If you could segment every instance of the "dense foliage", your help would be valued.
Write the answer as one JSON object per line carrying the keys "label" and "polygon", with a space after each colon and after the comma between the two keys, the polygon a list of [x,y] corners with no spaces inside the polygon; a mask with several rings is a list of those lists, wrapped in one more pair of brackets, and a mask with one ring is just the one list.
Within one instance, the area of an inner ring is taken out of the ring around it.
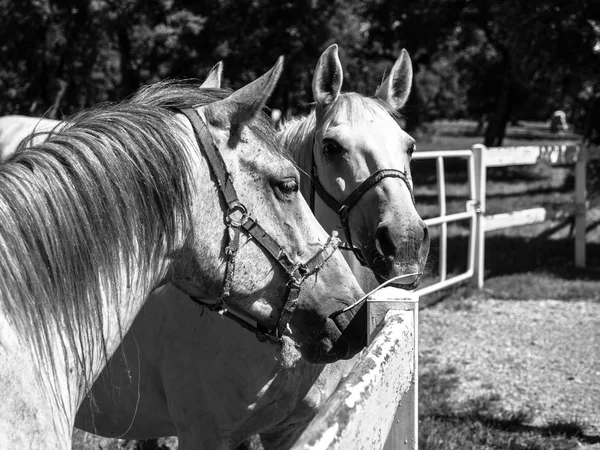
{"label": "dense foliage", "polygon": [[346,76],[345,88],[367,93],[374,91],[402,48],[407,48],[414,62],[416,85],[405,113],[411,126],[436,118],[487,117],[486,143],[500,143],[508,120],[547,119],[554,109],[566,110],[570,119],[585,129],[586,110],[600,93],[600,3],[596,0],[553,0],[521,2],[502,0],[295,0],[0,0],[0,114],[14,113],[58,117],[102,101],[123,99],[141,85],[168,77],[202,77],[215,62],[224,60],[226,83],[237,88],[268,69],[280,54],[286,55],[286,71],[271,104],[291,113],[306,110],[311,101],[310,84],[313,68],[322,50],[332,43],[339,43]]}

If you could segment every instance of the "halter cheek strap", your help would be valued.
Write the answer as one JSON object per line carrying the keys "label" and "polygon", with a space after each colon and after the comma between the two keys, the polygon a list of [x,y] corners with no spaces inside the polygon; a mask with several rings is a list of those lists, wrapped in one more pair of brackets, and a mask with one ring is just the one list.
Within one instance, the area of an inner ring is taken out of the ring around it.
{"label": "halter cheek strap", "polygon": [[[361,250],[354,246],[352,240],[348,217],[350,211],[365,193],[385,178],[400,178],[405,182],[410,193],[413,204],[415,203],[413,192],[406,176],[403,172],[393,169],[382,169],[377,171],[372,174],[362,183],[341,203],[332,197],[324,188],[320,182],[316,174],[316,169],[313,168],[313,191],[316,191],[329,208],[337,212],[341,225],[343,229],[346,241],[346,245],[340,245],[340,248],[352,251],[363,266],[367,266],[367,262],[362,254]],[[311,207],[314,212],[314,195]]]}
{"label": "halter cheek strap", "polygon": [[[352,251],[362,266],[368,265],[360,249],[354,246],[352,239],[349,223],[349,214],[351,210],[365,193],[385,178],[398,178],[404,181],[409,191],[413,204],[415,204],[414,194],[409,181],[405,173],[395,169],[381,169],[373,173],[354,190],[344,201],[340,203],[327,192],[318,179],[316,168],[313,154],[313,159],[310,202],[311,209],[314,214],[315,191],[328,207],[337,213],[345,235],[346,243],[340,245],[338,248]],[[313,143],[313,152],[314,150],[314,141]]]}
{"label": "halter cheek strap", "polygon": [[[213,140],[207,128],[194,109],[190,108],[184,108],[180,110],[190,121],[212,174],[227,206],[227,210],[225,215],[226,237],[225,257],[226,265],[222,293],[216,304],[210,305],[198,299],[194,300],[231,318],[256,334],[259,340],[280,343],[284,333],[297,306],[302,282],[308,277],[318,272],[336,250],[339,243],[335,231],[317,254],[305,263],[294,263],[284,250],[259,224],[249,213],[240,200],[234,187],[233,182],[224,161]],[[282,267],[288,275],[288,296],[277,323],[273,329],[269,329],[258,324],[256,326],[247,322],[227,310],[231,306],[226,303],[231,294],[235,269],[235,257],[239,248],[240,234],[243,231],[255,239]]]}

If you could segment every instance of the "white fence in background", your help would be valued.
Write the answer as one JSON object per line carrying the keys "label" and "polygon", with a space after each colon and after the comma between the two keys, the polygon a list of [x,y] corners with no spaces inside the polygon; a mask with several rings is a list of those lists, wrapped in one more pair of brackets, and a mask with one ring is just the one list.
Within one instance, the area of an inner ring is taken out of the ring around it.
{"label": "white fence in background", "polygon": [[[413,155],[413,160],[436,159],[440,216],[424,220],[428,226],[441,226],[439,245],[439,282],[417,290],[417,294],[422,296],[471,278],[479,289],[484,286],[484,272],[485,232],[509,227],[526,225],[573,216],[575,233],[574,260],[577,267],[586,267],[586,212],[588,208],[586,186],[586,168],[589,157],[588,148],[580,145],[554,145],[488,148],[479,144],[467,150],[421,152]],[[539,207],[493,215],[485,215],[487,168],[518,165],[533,165],[542,162],[555,166],[575,164],[575,189],[574,202],[565,205],[558,211]],[[444,158],[465,158],[468,164],[469,198],[464,212],[446,215],[446,205],[444,163]],[[447,279],[447,224],[450,222],[469,219],[471,228],[468,252],[467,268],[465,272]],[[599,154],[594,154],[593,158],[600,158]]]}
{"label": "white fence in background", "polygon": [[[389,287],[381,289],[367,299],[369,346],[361,355],[350,373],[339,386],[294,445],[291,450],[416,450],[418,446],[418,297],[471,278],[479,287],[483,287],[485,231],[542,222],[553,218],[575,216],[575,262],[577,266],[585,266],[586,165],[588,158],[587,149],[579,146],[537,146],[506,148],[488,148],[476,144],[471,150],[423,152],[412,155],[415,160],[436,159],[440,215],[426,220],[427,226],[441,226],[439,249],[439,282],[414,292]],[[485,216],[486,182],[486,168],[502,166],[534,164],[545,162],[554,165],[575,164],[575,201],[560,212],[550,212],[541,207],[489,216]],[[464,158],[468,167],[469,198],[464,212],[447,214],[445,187],[444,162],[446,158]],[[467,271],[451,278],[447,278],[447,224],[461,220],[470,220],[470,232]]]}
{"label": "white fence in background", "polygon": [[418,371],[418,296],[414,293],[386,286],[373,294],[367,300],[367,309],[369,344],[352,369],[294,445],[291,450],[379,450],[416,450],[418,446]]}

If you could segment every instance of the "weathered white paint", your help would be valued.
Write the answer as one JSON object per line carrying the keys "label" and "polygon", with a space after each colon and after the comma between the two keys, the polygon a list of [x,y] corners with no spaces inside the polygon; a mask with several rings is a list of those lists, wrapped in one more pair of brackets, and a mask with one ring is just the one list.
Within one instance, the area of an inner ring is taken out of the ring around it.
{"label": "weathered white paint", "polygon": [[[350,373],[337,389],[296,443],[292,449],[370,450],[383,449],[417,449],[416,425],[418,418],[416,411],[416,360],[418,353],[416,342],[418,331],[415,320],[418,309],[418,295],[395,288],[383,288],[367,300],[368,330],[372,340],[367,350],[363,353]],[[392,442],[385,443],[391,428],[401,424],[400,429],[393,431]],[[404,419],[397,423],[396,417]]]}
{"label": "weathered white paint", "polygon": [[412,363],[414,368],[413,381],[402,396],[393,418],[392,423],[383,450],[416,450],[418,446],[418,324],[419,296],[413,292],[408,292],[393,288],[383,288],[370,298],[367,304],[367,316],[369,321],[367,325],[367,331],[369,335],[369,346],[381,328],[388,310],[399,310],[412,311],[413,315],[414,331],[412,345],[414,349]]}

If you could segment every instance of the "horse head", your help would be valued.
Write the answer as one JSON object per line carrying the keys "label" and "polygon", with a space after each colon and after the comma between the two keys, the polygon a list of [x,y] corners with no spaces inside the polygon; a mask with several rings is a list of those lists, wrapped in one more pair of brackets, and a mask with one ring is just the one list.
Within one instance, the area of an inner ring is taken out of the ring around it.
{"label": "horse head", "polygon": [[317,64],[312,83],[314,99],[316,103],[315,114],[316,125],[312,148],[312,181],[318,186],[317,194],[331,206],[339,210],[340,220],[347,223],[346,237],[354,246],[380,282],[404,275],[397,284],[406,289],[417,288],[426,263],[429,247],[428,229],[415,209],[410,168],[411,155],[415,149],[415,140],[400,127],[398,111],[408,99],[412,81],[412,65],[407,52],[403,50],[388,76],[377,90],[375,98],[368,98],[355,93],[341,93],[343,73],[335,43],[324,51]]}
{"label": "horse head", "polygon": [[[337,238],[328,236],[316,220],[298,190],[299,174],[291,160],[280,151],[276,133],[269,120],[261,111],[274,88],[282,70],[282,59],[271,70],[250,84],[219,100],[194,107],[193,114],[197,114],[199,125],[191,125],[196,121],[189,111],[181,119],[190,136],[205,134],[204,138],[192,143],[192,154],[196,155],[193,170],[196,178],[194,199],[203,199],[192,205],[192,230],[186,238],[185,256],[175,268],[171,281],[190,296],[197,299],[212,299],[212,306],[257,330],[273,330],[279,339],[283,333],[289,334],[304,357],[314,362],[325,362],[353,356],[365,346],[365,320],[353,320],[355,312],[340,312],[363,294],[340,253],[335,250]],[[225,169],[216,169],[207,164],[206,148],[211,146],[221,155]],[[216,88],[220,83],[220,65],[215,72],[216,77],[206,86]]]}

